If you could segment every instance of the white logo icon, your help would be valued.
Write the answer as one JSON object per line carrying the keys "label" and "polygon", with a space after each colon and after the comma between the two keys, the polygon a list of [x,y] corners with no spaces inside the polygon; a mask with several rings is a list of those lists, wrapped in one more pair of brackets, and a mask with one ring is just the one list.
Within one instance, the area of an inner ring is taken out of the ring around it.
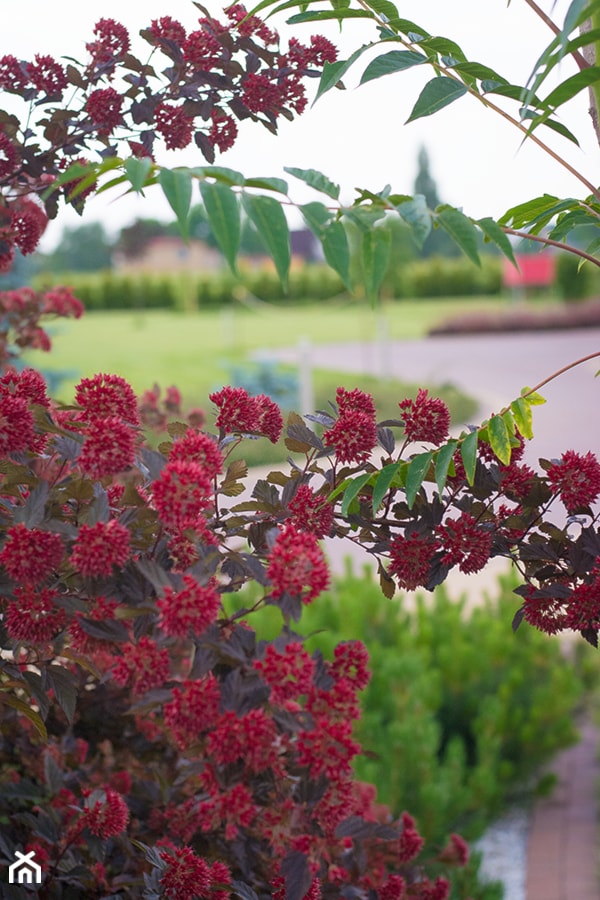
{"label": "white logo icon", "polygon": [[15,854],[16,860],[9,867],[9,884],[41,884],[42,878],[41,866],[34,860],[35,855],[33,850],[26,854],[16,851]]}

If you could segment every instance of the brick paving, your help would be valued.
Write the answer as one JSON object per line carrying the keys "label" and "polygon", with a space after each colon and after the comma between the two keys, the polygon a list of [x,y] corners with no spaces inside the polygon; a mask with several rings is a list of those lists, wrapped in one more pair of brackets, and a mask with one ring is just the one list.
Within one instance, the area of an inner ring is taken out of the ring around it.
{"label": "brick paving", "polygon": [[599,732],[592,724],[586,722],[581,729],[581,739],[579,743],[560,754],[551,767],[558,777],[557,785],[551,796],[539,800],[534,808],[530,828],[527,857],[526,900],[600,900],[600,865],[598,819],[598,800],[600,767],[598,762]]}

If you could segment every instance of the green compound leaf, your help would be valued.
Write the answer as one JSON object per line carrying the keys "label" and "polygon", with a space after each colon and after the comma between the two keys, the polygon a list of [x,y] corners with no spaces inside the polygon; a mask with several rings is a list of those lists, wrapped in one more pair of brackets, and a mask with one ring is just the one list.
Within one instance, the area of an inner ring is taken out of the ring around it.
{"label": "green compound leaf", "polygon": [[339,274],[347,289],[351,292],[352,288],[350,269],[351,257],[347,234],[342,222],[334,221],[321,232],[321,243],[326,261],[330,267]]}
{"label": "green compound leaf", "polygon": [[458,446],[458,441],[452,440],[438,450],[435,465],[435,478],[439,494],[441,495],[445,486],[451,461]]}
{"label": "green compound leaf", "polygon": [[176,216],[182,236],[187,239],[189,235],[189,215],[192,193],[192,177],[189,170],[168,169],[162,168],[158,175],[158,181],[168,202]]}
{"label": "green compound leaf", "polygon": [[147,157],[140,158],[132,157],[125,161],[124,167],[125,172],[132,186],[133,190],[137,193],[141,193],[143,188],[146,184],[147,179],[153,165],[152,160]]}
{"label": "green compound leaf", "polygon": [[422,117],[432,115],[464,95],[467,91],[467,86],[447,76],[441,76],[433,79],[425,85],[406,123],[410,122]]}
{"label": "green compound leaf", "polygon": [[190,170],[193,175],[202,179],[209,178],[213,178],[218,182],[230,185],[242,186],[245,182],[245,178],[243,174],[232,169],[219,166],[204,166],[202,167],[195,167]]}
{"label": "green compound leaf", "polygon": [[375,79],[401,71],[423,63],[427,62],[427,57],[420,53],[410,50],[395,51],[391,51],[378,57],[369,64],[363,73],[360,82],[361,85]]}
{"label": "green compound leaf", "polygon": [[239,249],[241,232],[240,210],[237,196],[227,184],[203,181],[200,185],[200,191],[211,228],[215,238],[232,271],[236,272],[236,260]]}
{"label": "green compound leaf", "polygon": [[298,207],[306,223],[313,233],[320,239],[323,230],[331,220],[332,214],[324,204],[316,201]]}
{"label": "green compound leaf", "polygon": [[489,217],[477,220],[477,224],[483,232],[486,238],[494,243],[501,251],[515,266],[517,265],[512,246],[507,236],[497,222]]}
{"label": "green compound leaf", "polygon": [[389,263],[391,247],[391,233],[388,229],[374,228],[363,235],[362,250],[363,274],[366,294],[373,304],[377,297],[378,292],[386,273]]}
{"label": "green compound leaf", "polygon": [[510,405],[512,413],[515,418],[515,424],[523,436],[529,441],[533,436],[533,414],[531,411],[531,407],[527,401],[522,396],[513,401]]}
{"label": "green compound leaf", "polygon": [[373,495],[372,502],[373,514],[375,516],[383,499],[390,487],[395,477],[399,472],[402,463],[395,463],[385,466],[379,473],[373,486]]}
{"label": "green compound leaf", "polygon": [[275,198],[262,195],[255,195],[244,193],[242,197],[244,208],[263,240],[274,261],[276,269],[283,286],[287,291],[288,275],[291,257],[289,229],[286,217],[280,204]]}
{"label": "green compound leaf", "polygon": [[[316,95],[313,104],[328,91],[337,85],[341,80],[343,76],[360,56],[374,44],[370,43],[364,45],[357,50],[346,60],[339,60],[333,63],[325,62]],[[362,15],[369,16],[366,12]]]}
{"label": "green compound leaf", "polygon": [[437,220],[439,223],[455,242],[476,265],[480,265],[480,260],[478,250],[478,241],[477,232],[474,226],[468,217],[458,210],[451,207],[444,207],[437,214]]}
{"label": "green compound leaf", "polygon": [[334,199],[338,200],[340,192],[340,186],[334,183],[322,173],[313,169],[302,169],[291,167],[284,167],[284,171],[293,176],[303,181],[308,185]]}
{"label": "green compound leaf", "polygon": [[490,420],[487,427],[490,446],[498,459],[505,465],[510,464],[511,452],[511,447],[510,438],[507,426],[502,416],[498,415],[494,415]]}
{"label": "green compound leaf", "polygon": [[344,493],[343,499],[341,507],[341,512],[344,516],[348,515],[349,508],[352,502],[358,495],[362,489],[367,483],[372,476],[371,473],[365,473],[352,481],[351,481]]}
{"label": "green compound leaf", "polygon": [[286,181],[282,179],[274,177],[252,177],[244,180],[244,187],[249,187],[269,190],[286,195],[288,192],[288,185]]}
{"label": "green compound leaf", "polygon": [[416,496],[428,472],[434,454],[433,450],[417,455],[409,463],[406,476],[406,500],[410,510],[413,506]]}
{"label": "green compound leaf", "polygon": [[401,217],[411,227],[416,243],[421,248],[432,230],[432,222],[431,213],[427,206],[426,198],[422,194],[417,194],[413,198],[396,204],[396,208]]}
{"label": "green compound leaf", "polygon": [[467,435],[462,441],[461,446],[461,456],[465,470],[465,472],[469,485],[473,485],[474,481],[477,458],[478,431],[476,430]]}

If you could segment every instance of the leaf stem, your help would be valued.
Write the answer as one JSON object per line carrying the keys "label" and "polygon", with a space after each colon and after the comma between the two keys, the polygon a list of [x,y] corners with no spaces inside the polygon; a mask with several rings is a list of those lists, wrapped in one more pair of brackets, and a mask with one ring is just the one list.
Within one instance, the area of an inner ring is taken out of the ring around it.
{"label": "leaf stem", "polygon": [[568,364],[555,372],[543,380],[534,387],[529,389],[525,393],[521,395],[524,398],[536,392],[541,388],[559,376],[571,369],[579,365],[592,359],[600,357],[600,351],[596,351]]}
{"label": "leaf stem", "polygon": [[[540,8],[534,0],[523,0],[553,32],[557,36],[561,36],[561,30],[549,16],[542,10]],[[589,64],[582,54],[575,50],[570,52],[581,71],[582,70],[590,65]]]}
{"label": "leaf stem", "polygon": [[506,226],[501,226],[503,231],[508,234],[528,240],[534,241],[548,246],[552,246],[566,251],[578,256],[600,267],[600,259],[597,258],[574,246],[559,242],[547,237],[536,235],[532,235],[526,232],[516,230]]}

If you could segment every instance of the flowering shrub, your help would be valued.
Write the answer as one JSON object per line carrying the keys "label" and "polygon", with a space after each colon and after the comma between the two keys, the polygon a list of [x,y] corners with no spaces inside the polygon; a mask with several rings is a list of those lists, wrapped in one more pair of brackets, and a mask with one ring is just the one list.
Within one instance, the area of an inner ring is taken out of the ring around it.
{"label": "flowering shrub", "polygon": [[[415,400],[398,400],[400,419],[378,423],[373,399],[362,391],[339,388],[331,412],[303,418],[289,414],[286,443],[306,460],[255,484],[251,499],[236,501],[248,471],[242,462],[227,462],[232,449],[247,437],[278,440],[285,424],[274,402],[228,386],[213,394],[215,435],[198,412],[172,425],[158,452],[146,446],[139,426],[143,418],[157,424],[159,391],[147,392],[139,401],[122,377],[104,374],[80,380],[71,407],[53,403],[36,371],[8,369],[0,381],[2,420],[0,579],[3,725],[0,749],[0,788],[11,822],[0,826],[0,848],[8,861],[16,848],[35,849],[45,871],[40,897],[69,896],[73,888],[90,896],[176,897],[335,897],[352,889],[354,897],[448,898],[448,864],[464,862],[464,852],[425,845],[408,811],[397,820],[353,774],[353,762],[362,751],[352,729],[359,716],[358,694],[369,682],[367,649],[356,640],[336,645],[332,662],[306,651],[293,626],[329,583],[320,537],[357,538],[377,559],[383,591],[390,597],[396,586],[433,588],[454,568],[474,573],[496,554],[513,558],[525,577],[521,618],[550,633],[571,626],[595,643],[600,625],[599,538],[591,505],[600,493],[600,465],[594,456],[566,452],[540,475],[520,463],[536,392],[529,391],[478,429],[447,442],[447,409],[423,390]],[[266,605],[281,611],[281,633],[270,642],[252,628],[252,612]],[[250,581],[262,587],[255,605],[227,614],[221,600]],[[561,500],[572,517],[567,528],[548,521],[554,500]],[[172,411],[180,398],[174,388],[166,393]],[[401,429],[399,450],[392,429]]]}
{"label": "flowering shrub", "polygon": [[[23,125],[14,113],[0,109],[0,273],[11,268],[16,246],[24,255],[34,252],[50,218],[57,216],[59,199],[81,211],[87,197],[97,188],[95,176],[85,173],[91,151],[108,163],[119,154],[147,161],[139,171],[148,174],[157,140],[169,150],[182,149],[194,142],[206,159],[213,163],[216,151],[223,152],[234,145],[237,135],[236,120],[252,119],[276,134],[278,118],[292,119],[306,108],[304,78],[318,76],[325,63],[336,60],[336,49],[325,37],[314,35],[307,46],[292,37],[287,52],[280,46],[279,35],[238,3],[225,10],[226,22],[215,19],[199,2],[194,4],[203,13],[191,33],[169,15],[155,20],[139,33],[150,47],[148,57],[142,61],[132,53],[127,29],[112,18],[101,18],[94,27],[94,39],[86,44],[87,60],[79,64],[72,58],[67,66],[48,55],[37,54],[34,61],[21,60],[10,54],[0,55],[0,89],[24,102]],[[55,191],[47,190],[61,176]],[[34,110],[33,119],[25,111]]]}

